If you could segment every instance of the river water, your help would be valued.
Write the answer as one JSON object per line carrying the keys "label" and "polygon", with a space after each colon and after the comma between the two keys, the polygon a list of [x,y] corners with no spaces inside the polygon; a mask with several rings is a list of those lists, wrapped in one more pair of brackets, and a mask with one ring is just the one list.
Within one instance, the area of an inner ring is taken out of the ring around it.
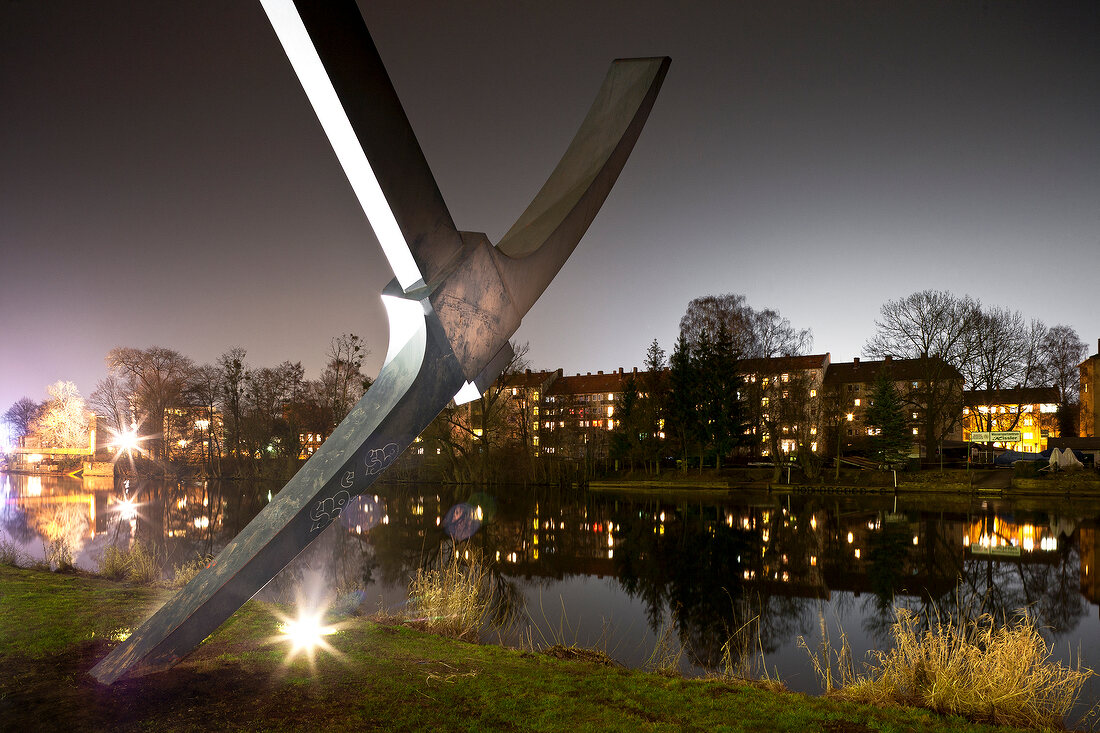
{"label": "river water", "polygon": [[[437,566],[442,556],[476,554],[490,569],[499,625],[487,625],[482,636],[512,644],[597,646],[627,666],[646,666],[660,647],[688,674],[702,674],[731,663],[757,675],[765,669],[793,690],[816,693],[821,689],[800,639],[819,650],[823,627],[835,647],[843,630],[858,668],[870,650],[891,648],[890,628],[896,606],[910,609],[926,620],[937,614],[989,612],[1001,618],[1027,608],[1054,647],[1054,658],[1100,670],[1100,499],[995,499],[948,494],[832,495],[684,491],[671,494],[397,484],[374,486],[378,493],[357,497],[311,547],[260,593],[266,599],[285,601],[317,577],[343,608],[402,613],[416,568]],[[219,551],[278,492],[279,485],[254,482],[132,482],[0,474],[0,538],[38,561],[68,550],[77,566],[94,571],[105,547],[142,542],[155,548],[169,577],[175,566]],[[1100,697],[1100,685],[1094,677],[1077,706],[1082,714]]]}

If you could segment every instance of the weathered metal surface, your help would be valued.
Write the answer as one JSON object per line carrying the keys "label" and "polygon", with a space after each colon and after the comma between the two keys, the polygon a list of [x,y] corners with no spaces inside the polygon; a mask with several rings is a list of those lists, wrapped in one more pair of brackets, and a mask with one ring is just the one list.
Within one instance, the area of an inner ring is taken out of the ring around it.
{"label": "weathered metal surface", "polygon": [[483,391],[500,373],[512,355],[508,342],[524,315],[560,269],[602,205],[641,130],[668,67],[668,58],[614,61],[593,106],[561,162],[538,195],[496,248],[482,234],[457,232],[354,1],[312,3],[301,0],[264,0],[267,11],[298,13],[423,278],[403,287],[396,279],[382,294],[391,318],[391,348],[378,379],[342,423],[273,500],[209,565],[91,671],[96,680],[109,684],[124,676],[166,669],[191,651],[309,544],[403,452],[468,381]]}

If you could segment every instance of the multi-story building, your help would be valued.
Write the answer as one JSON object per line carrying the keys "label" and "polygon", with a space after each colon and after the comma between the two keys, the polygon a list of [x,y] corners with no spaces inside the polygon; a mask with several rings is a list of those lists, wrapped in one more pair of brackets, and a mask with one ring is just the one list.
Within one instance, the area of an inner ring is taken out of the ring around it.
{"label": "multi-story building", "polygon": [[1090,357],[1079,365],[1080,379],[1080,402],[1079,433],[1080,437],[1100,437],[1100,402],[1097,398],[1097,392],[1100,388],[1100,340],[1098,340],[1098,353]]}
{"label": "multi-story building", "polygon": [[[835,413],[832,418],[841,425],[839,438],[845,447],[860,447],[876,428],[867,424],[866,411],[872,404],[874,387],[880,371],[885,370],[905,404],[916,451],[926,443],[927,433],[932,430],[940,434],[948,432],[957,421],[962,408],[963,378],[959,371],[939,359],[895,359],[887,355],[883,360],[865,361],[856,358],[849,362],[831,364],[825,378],[825,386],[829,395],[830,411]],[[930,423],[928,416],[931,408],[933,416]]]}
{"label": "multi-story building", "polygon": [[753,453],[766,457],[775,454],[788,454],[804,448],[816,453],[824,451],[823,434],[820,430],[822,395],[826,374],[830,367],[830,353],[813,355],[789,356],[740,360],[737,365],[742,377],[741,396],[747,405],[748,429],[755,437],[753,441],[758,447]]}
{"label": "multi-story building", "polygon": [[968,390],[963,393],[964,403],[962,419],[953,436],[955,440],[970,441],[973,432],[1020,432],[1021,439],[1017,442],[995,442],[992,446],[1022,452],[1038,453],[1046,450],[1048,439],[1059,436],[1057,416],[1059,397],[1057,387],[1040,387],[1036,388],[1018,388],[999,390]]}

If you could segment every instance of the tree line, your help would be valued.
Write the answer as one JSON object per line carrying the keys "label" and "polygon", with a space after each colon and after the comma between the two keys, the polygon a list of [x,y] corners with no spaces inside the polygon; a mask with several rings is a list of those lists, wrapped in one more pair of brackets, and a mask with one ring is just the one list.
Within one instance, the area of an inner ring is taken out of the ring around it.
{"label": "tree line", "polygon": [[[628,466],[658,471],[662,458],[677,456],[682,466],[710,464],[719,467],[733,455],[780,456],[784,442],[808,476],[816,477],[821,471],[821,455],[836,455],[847,408],[841,396],[809,383],[805,372],[792,368],[783,376],[751,373],[752,360],[806,355],[812,347],[812,331],[797,328],[773,309],[754,310],[740,294],[709,295],[692,300],[680,322],[680,333],[668,363],[656,339],[648,346],[645,377],[628,378],[612,445],[613,455]],[[928,457],[956,428],[966,406],[979,415],[976,395],[967,405],[962,388],[981,392],[983,401],[1008,400],[1009,389],[1056,387],[1060,400],[1059,427],[1062,435],[1077,435],[1078,367],[1088,350],[1073,327],[1060,324],[1050,327],[1013,309],[986,305],[976,299],[938,290],[925,290],[882,304],[873,334],[862,349],[863,357],[915,360],[921,388],[901,393],[885,369],[875,377],[864,422],[871,427],[870,448],[881,463],[898,463],[912,446],[913,413],[917,414]],[[992,427],[993,415],[982,417]]]}
{"label": "tree line", "polygon": [[[790,369],[782,381],[769,374],[751,374],[754,360],[807,355],[814,344],[811,330],[797,328],[772,308],[756,309],[740,293],[698,297],[688,303],[670,356],[654,338],[647,350],[642,373],[626,375],[611,431],[582,429],[574,421],[560,420],[563,430],[538,431],[539,415],[523,393],[512,395],[508,381],[528,367],[527,346],[513,345],[516,355],[501,378],[470,406],[449,405],[424,433],[413,452],[440,457],[446,478],[459,481],[558,480],[564,458],[578,463],[586,476],[614,465],[656,473],[673,456],[684,466],[722,465],[740,454],[769,459],[789,452],[810,478],[820,474],[823,455],[837,454],[846,409],[839,395],[815,388],[804,371]],[[137,426],[147,454],[162,463],[178,456],[221,474],[223,458],[240,467],[242,459],[296,459],[302,451],[302,434],[329,435],[371,384],[360,368],[369,349],[357,335],[345,334],[332,339],[325,368],[318,380],[306,380],[300,362],[287,361],[274,367],[251,367],[242,348],[232,347],[211,364],[197,365],[179,352],[163,347],[111,349],[106,358],[109,375],[98,383],[87,404],[119,435]],[[956,428],[963,406],[958,374],[968,389],[991,395],[1018,387],[1056,387],[1062,404],[1061,434],[1076,435],[1077,367],[1088,351],[1074,328],[1064,325],[1049,327],[1016,311],[938,290],[924,290],[883,304],[862,354],[867,358],[913,359],[920,371],[921,389],[900,394],[888,378],[876,379],[865,421],[874,428],[870,443],[882,463],[898,461],[912,444],[913,413],[918,414],[927,456]],[[75,386],[58,383],[44,404],[23,397],[3,415],[17,435],[61,431],[59,413],[74,415]],[[565,398],[554,406],[559,418],[585,409]]]}
{"label": "tree line", "polygon": [[326,437],[369,388],[372,380],[361,372],[364,359],[370,352],[363,340],[351,333],[331,339],[326,364],[318,380],[307,380],[300,362],[285,361],[274,367],[251,366],[244,348],[232,347],[210,364],[199,364],[177,351],[160,345],[146,348],[117,347],[106,354],[107,376],[98,382],[86,404],[70,381],[49,387],[50,399],[40,403],[24,396],[5,412],[4,419],[18,436],[38,434],[52,447],[70,447],[75,438],[48,429],[51,425],[64,423],[60,415],[92,409],[118,439],[132,433],[140,437],[139,453],[164,468],[174,461],[201,464],[209,473],[222,474],[224,459],[232,465],[231,471],[250,470],[265,459],[296,460],[302,451],[301,435],[311,433]]}

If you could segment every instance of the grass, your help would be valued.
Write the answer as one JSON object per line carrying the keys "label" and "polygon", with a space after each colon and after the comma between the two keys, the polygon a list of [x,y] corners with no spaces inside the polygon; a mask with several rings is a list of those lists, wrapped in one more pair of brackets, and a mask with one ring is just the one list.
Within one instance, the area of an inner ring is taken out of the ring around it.
{"label": "grass", "polygon": [[453,640],[400,625],[385,626],[360,617],[343,621],[340,632],[326,638],[338,654],[320,653],[312,666],[302,655],[287,665],[285,647],[269,642],[279,626],[274,612],[285,610],[250,601],[188,658],[169,671],[102,687],[86,674],[107,652],[122,629],[133,627],[163,600],[168,591],[76,575],[0,567],[0,705],[6,730],[244,730],[257,731],[386,729],[399,731],[562,730],[657,731],[704,730],[727,731],[935,731],[984,732],[1010,729],[969,723],[959,717],[906,708],[876,708],[847,701],[773,692],[723,680],[690,680]]}
{"label": "grass", "polygon": [[446,557],[441,554],[438,568],[419,568],[409,588],[409,622],[426,631],[459,639],[476,640],[484,616],[488,608],[488,572],[477,553],[464,553],[470,557],[461,558],[456,550]]}
{"label": "grass", "polygon": [[[140,542],[135,542],[132,548],[121,548],[113,545],[106,547],[97,561],[97,574],[109,579],[118,580],[127,580],[134,583],[152,584],[161,579],[160,564],[154,550]],[[177,567],[177,577],[180,572]]]}
{"label": "grass", "polygon": [[1025,614],[998,624],[989,614],[966,620],[961,613],[947,618],[936,617],[923,632],[920,616],[905,609],[898,609],[891,630],[895,648],[871,653],[874,659],[866,676],[853,673],[850,652],[842,630],[840,650],[832,649],[823,617],[820,655],[810,650],[801,637],[798,644],[808,651],[824,688],[845,699],[877,705],[888,704],[922,707],[940,713],[964,716],[970,720],[1032,728],[1063,728],[1065,717],[1077,702],[1083,685],[1094,673],[1088,669],[1050,661],[1053,649],[1045,642],[1032,619]]}
{"label": "grass", "polygon": [[15,543],[5,538],[0,537],[0,566],[19,567],[26,565],[26,559],[21,551]]}

